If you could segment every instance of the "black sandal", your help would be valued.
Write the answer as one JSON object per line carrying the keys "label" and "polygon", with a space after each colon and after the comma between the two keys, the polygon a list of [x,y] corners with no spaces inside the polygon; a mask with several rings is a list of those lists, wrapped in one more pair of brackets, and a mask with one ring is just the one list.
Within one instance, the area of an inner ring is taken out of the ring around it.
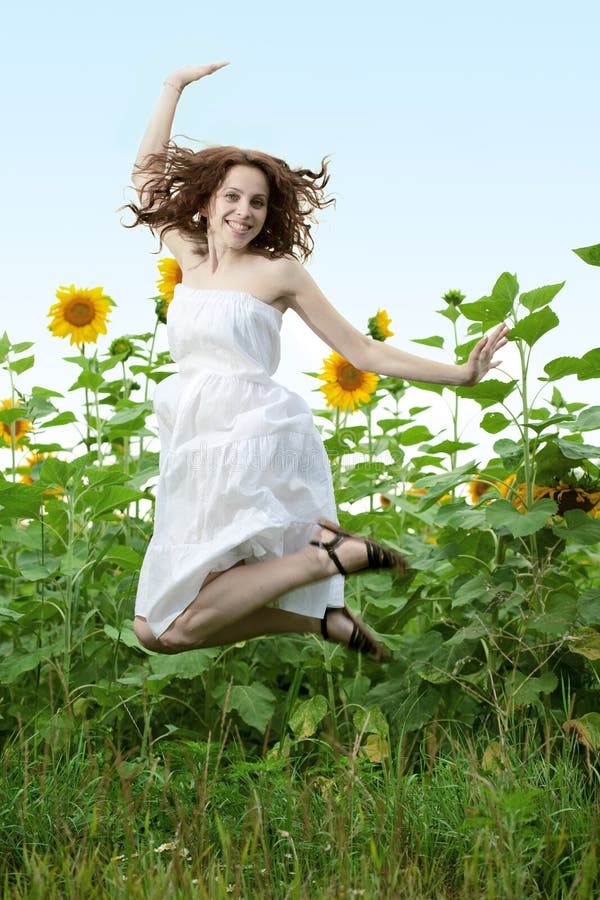
{"label": "black sandal", "polygon": [[[405,574],[408,568],[406,561],[397,553],[379,542],[367,538],[361,535],[353,534],[340,528],[340,526],[326,519],[318,519],[318,525],[335,533],[336,537],[329,542],[315,541],[310,541],[310,544],[325,550],[333,561],[341,574],[345,576],[362,571],[374,569],[393,569],[399,574]],[[361,540],[365,543],[367,551],[367,565],[349,574],[344,568],[335,552],[335,548],[339,546],[347,537]]]}
{"label": "black sandal", "polygon": [[330,640],[328,632],[327,619],[329,614],[334,611],[341,611],[345,617],[349,619],[353,624],[353,629],[347,647],[360,653],[372,656],[378,662],[384,659],[386,655],[384,648],[375,639],[360,621],[353,616],[346,606],[342,607],[329,607],[325,610],[325,614],[321,620],[321,632],[324,640],[329,641]]}

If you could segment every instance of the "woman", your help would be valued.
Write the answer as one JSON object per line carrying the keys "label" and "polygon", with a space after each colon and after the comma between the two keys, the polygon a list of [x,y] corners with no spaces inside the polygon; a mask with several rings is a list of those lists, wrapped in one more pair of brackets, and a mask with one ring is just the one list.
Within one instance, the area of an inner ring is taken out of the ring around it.
{"label": "woman", "polygon": [[279,360],[279,332],[284,312],[292,308],[318,336],[358,368],[398,378],[443,384],[474,385],[495,365],[493,354],[508,341],[504,324],[478,343],[464,366],[448,365],[427,360],[363,336],[333,308],[301,264],[311,253],[310,222],[313,211],[332,203],[323,195],[328,179],[324,161],[318,174],[305,169],[291,170],[283,161],[259,152],[217,146],[196,153],[169,142],[176,105],[184,88],[228,64],[181,67],[168,77],[141,144],[132,177],[141,204],[130,204],[138,223],[150,226],[180,264],[183,276],[168,311],[169,346],[180,371],[159,384],[153,397],[162,446],[154,532],[141,570],[136,603],[135,632],[146,648],[167,653],[235,642],[265,634],[321,632],[324,637],[381,658],[383,649],[343,604],[343,576],[372,568],[404,569],[403,560],[389,548],[339,529],[327,456],[306,402],[271,379]]}

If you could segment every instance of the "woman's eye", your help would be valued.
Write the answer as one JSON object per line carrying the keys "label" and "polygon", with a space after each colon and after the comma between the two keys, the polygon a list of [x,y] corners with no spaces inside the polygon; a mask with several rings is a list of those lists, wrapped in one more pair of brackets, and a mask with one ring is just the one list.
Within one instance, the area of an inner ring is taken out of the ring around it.
{"label": "woman's eye", "polygon": [[258,199],[258,200],[253,201],[253,206],[260,208],[264,207],[265,203],[263,200]]}
{"label": "woman's eye", "polygon": [[226,199],[230,201],[234,201],[237,199],[237,195],[234,193],[230,192],[225,195]]}

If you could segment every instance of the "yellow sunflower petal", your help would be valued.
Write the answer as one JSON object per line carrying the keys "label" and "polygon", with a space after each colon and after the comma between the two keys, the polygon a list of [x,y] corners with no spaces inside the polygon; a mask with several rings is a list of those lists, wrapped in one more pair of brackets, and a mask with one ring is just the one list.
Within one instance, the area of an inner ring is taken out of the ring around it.
{"label": "yellow sunflower petal", "polygon": [[157,288],[160,295],[165,300],[170,301],[173,299],[175,287],[178,283],[181,283],[183,274],[178,262],[173,258],[166,257],[158,261],[158,267],[161,278],[157,281]]}

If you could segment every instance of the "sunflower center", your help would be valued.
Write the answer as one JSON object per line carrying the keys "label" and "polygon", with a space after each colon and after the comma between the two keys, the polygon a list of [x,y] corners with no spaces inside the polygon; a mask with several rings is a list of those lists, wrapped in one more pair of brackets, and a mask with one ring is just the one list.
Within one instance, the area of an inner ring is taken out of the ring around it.
{"label": "sunflower center", "polygon": [[350,364],[343,365],[339,372],[338,381],[343,390],[350,391],[356,390],[362,386],[362,372]]}
{"label": "sunflower center", "polygon": [[63,314],[66,321],[73,325],[81,327],[90,323],[94,318],[95,312],[95,308],[91,302],[77,298],[68,305]]}

